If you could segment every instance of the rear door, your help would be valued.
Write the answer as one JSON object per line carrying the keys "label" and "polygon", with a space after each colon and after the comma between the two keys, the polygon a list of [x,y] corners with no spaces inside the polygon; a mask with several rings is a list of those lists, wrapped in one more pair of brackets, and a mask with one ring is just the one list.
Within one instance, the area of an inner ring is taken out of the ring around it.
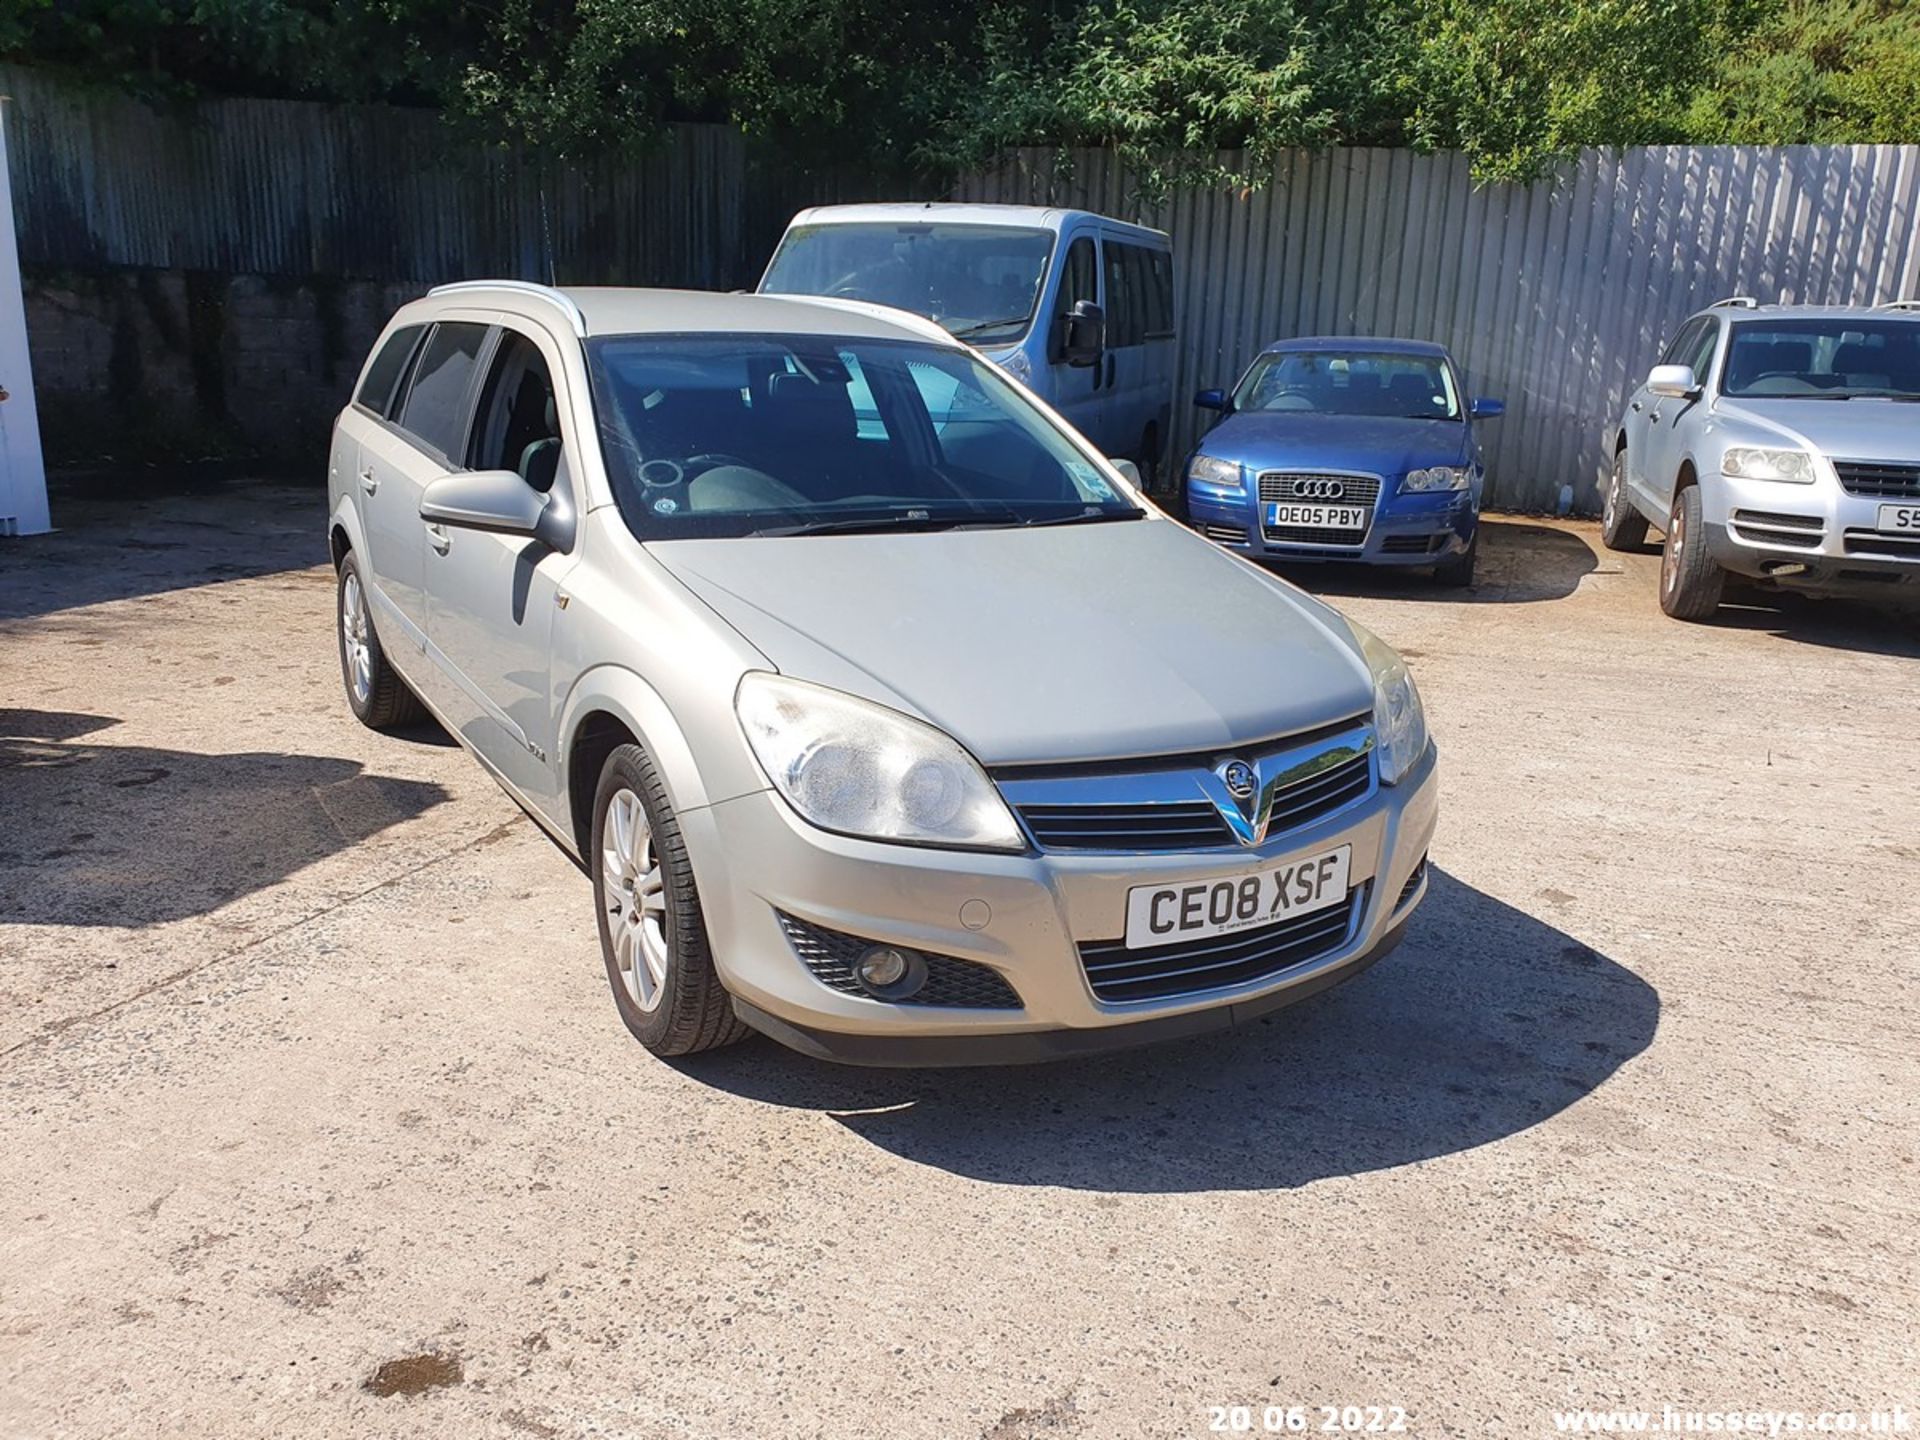
{"label": "rear door", "polygon": [[1105,447],[1108,454],[1133,456],[1147,466],[1158,455],[1171,406],[1173,343],[1171,257],[1166,253],[1112,231],[1102,235],[1109,350],[1105,363],[1102,427]]}
{"label": "rear door", "polygon": [[425,484],[449,471],[448,450],[457,450],[465,431],[478,358],[489,331],[485,324],[444,321],[434,326],[421,344],[392,406],[392,418],[369,428],[361,444],[358,477],[368,543],[381,585],[375,612],[394,622],[414,650],[425,647],[427,610],[423,582],[423,567],[428,537],[418,509]]}

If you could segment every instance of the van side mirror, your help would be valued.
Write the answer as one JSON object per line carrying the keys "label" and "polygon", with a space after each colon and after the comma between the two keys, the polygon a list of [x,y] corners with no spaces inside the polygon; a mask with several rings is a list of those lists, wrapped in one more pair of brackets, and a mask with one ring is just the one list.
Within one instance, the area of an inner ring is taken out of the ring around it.
{"label": "van side mirror", "polygon": [[1193,403],[1196,407],[1225,413],[1230,407],[1230,400],[1225,391],[1217,388],[1209,388],[1198,391],[1193,398]]}
{"label": "van side mirror", "polygon": [[1646,387],[1651,394],[1662,398],[1685,399],[1692,398],[1700,393],[1701,387],[1692,368],[1685,365],[1656,365],[1650,372]]}
{"label": "van side mirror", "polygon": [[1104,311],[1093,301],[1075,301],[1061,323],[1060,359],[1069,366],[1084,368],[1098,364],[1106,349]]}
{"label": "van side mirror", "polygon": [[1504,414],[1504,404],[1503,400],[1486,397],[1475,397],[1470,401],[1469,412],[1471,419],[1487,419],[1496,418]]}
{"label": "van side mirror", "polygon": [[562,485],[545,495],[534,489],[514,470],[454,472],[431,482],[423,489],[418,510],[423,522],[534,539],[557,551],[571,551],[575,534],[574,511]]}

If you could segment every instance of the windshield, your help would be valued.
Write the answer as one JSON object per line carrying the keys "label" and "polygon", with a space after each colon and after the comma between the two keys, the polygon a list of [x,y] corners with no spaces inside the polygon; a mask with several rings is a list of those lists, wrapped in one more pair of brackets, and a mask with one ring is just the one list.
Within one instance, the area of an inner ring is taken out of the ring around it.
{"label": "windshield", "polygon": [[999,226],[890,222],[796,226],[786,234],[760,287],[762,292],[840,297],[879,303],[928,316],[959,337],[979,346],[1010,343],[1025,334],[1039,300],[1053,243],[1050,231]]}
{"label": "windshield", "polygon": [[1857,396],[1920,399],[1920,324],[1909,321],[1838,317],[1830,319],[1787,319],[1733,323],[1720,393],[1758,398],[1850,399]]}
{"label": "windshield", "polygon": [[1296,412],[1358,416],[1456,420],[1461,412],[1451,367],[1440,357],[1416,354],[1354,350],[1295,350],[1262,355],[1255,362],[1233,396],[1235,411]]}
{"label": "windshield", "polygon": [[648,540],[874,529],[1071,523],[1138,518],[1143,512],[1109,482],[1093,461],[991,366],[956,348],[924,343],[822,336],[711,335],[615,336],[588,341],[587,351],[603,451],[620,508],[636,535]]}

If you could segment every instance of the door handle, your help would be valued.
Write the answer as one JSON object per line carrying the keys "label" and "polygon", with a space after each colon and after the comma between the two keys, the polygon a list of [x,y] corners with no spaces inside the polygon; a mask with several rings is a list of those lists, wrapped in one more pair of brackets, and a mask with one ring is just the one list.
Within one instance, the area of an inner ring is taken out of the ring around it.
{"label": "door handle", "polygon": [[1650,423],[1656,423],[1661,419],[1659,410],[1657,408],[1649,413],[1649,419]]}
{"label": "door handle", "polygon": [[1115,358],[1110,350],[1106,357],[1106,378],[1105,383],[1107,388],[1111,389],[1115,382]]}
{"label": "door handle", "polygon": [[1643,404],[1638,400],[1631,401],[1630,409],[1635,413],[1640,413],[1643,409]]}
{"label": "door handle", "polygon": [[443,555],[448,553],[451,543],[451,537],[444,527],[438,524],[430,524],[426,526],[429,543],[436,552]]}
{"label": "door handle", "polygon": [[371,467],[361,469],[359,476],[359,483],[366,494],[371,495],[378,489],[378,482]]}

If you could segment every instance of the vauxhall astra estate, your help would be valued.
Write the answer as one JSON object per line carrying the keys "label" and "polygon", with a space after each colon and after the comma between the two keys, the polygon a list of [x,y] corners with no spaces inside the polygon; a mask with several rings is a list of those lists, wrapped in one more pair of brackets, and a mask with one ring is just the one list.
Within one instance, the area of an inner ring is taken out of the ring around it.
{"label": "vauxhall astra estate", "polygon": [[1039,1059],[1221,1029],[1349,978],[1393,947],[1425,892],[1437,765],[1418,693],[1400,657],[1359,625],[1173,522],[1032,393],[930,321],[863,302],[485,283],[446,286],[399,310],[377,342],[333,434],[328,495],[341,671],[352,712],[378,729],[431,713],[590,876],[603,959],[621,1019],[657,1055],[684,1055],[758,1030],[812,1054],[865,1063],[947,1064]]}

